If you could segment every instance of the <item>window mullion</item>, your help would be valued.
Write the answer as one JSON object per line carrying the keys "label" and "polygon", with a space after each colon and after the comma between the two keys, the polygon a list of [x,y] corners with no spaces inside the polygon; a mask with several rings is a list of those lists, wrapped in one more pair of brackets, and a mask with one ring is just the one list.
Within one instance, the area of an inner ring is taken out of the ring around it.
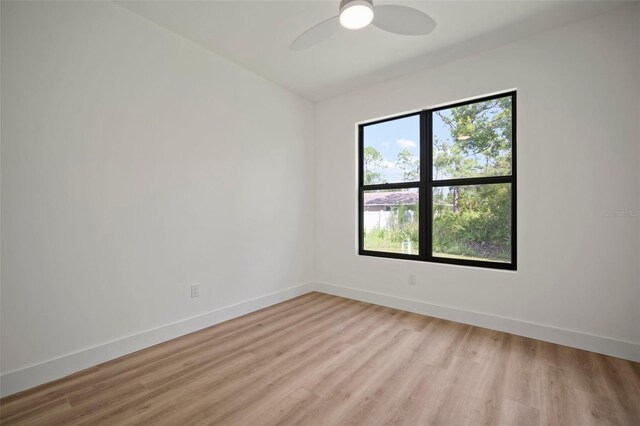
{"label": "window mullion", "polygon": [[420,188],[420,181],[417,182],[403,182],[393,183],[375,184],[363,185],[361,186],[363,190],[368,191],[386,190],[401,189]]}
{"label": "window mullion", "polygon": [[423,260],[431,260],[432,256],[432,191],[432,184],[433,178],[432,173],[433,169],[432,140],[432,112],[425,110],[421,116],[422,121],[421,132],[421,187],[420,191],[421,207],[424,207],[424,212],[420,216],[420,229],[421,247],[425,247],[421,251]]}

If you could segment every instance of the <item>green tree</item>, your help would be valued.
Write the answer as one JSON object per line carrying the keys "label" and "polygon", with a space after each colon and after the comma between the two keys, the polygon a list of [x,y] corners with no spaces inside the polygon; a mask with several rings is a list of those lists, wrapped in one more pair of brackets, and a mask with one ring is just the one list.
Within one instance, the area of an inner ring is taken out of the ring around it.
{"label": "green tree", "polygon": [[397,158],[396,165],[402,172],[402,181],[407,182],[415,181],[419,180],[419,161],[406,147],[398,153]]}
{"label": "green tree", "polygon": [[450,144],[434,141],[436,151],[439,158],[435,158],[434,164],[439,168],[438,172],[443,172],[454,178],[461,177],[506,175],[510,174],[511,164],[511,114],[512,110],[510,96],[499,99],[462,106],[443,111],[435,112],[440,120],[449,127],[452,143]]}
{"label": "green tree", "polygon": [[385,168],[384,159],[380,152],[370,146],[364,148],[363,158],[364,168],[364,184],[370,184],[387,183],[380,169]]}

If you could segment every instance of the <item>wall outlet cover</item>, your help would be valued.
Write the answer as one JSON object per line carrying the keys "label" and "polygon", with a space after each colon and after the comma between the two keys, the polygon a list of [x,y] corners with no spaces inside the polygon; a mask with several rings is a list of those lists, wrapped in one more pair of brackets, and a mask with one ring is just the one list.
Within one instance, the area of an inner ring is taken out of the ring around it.
{"label": "wall outlet cover", "polygon": [[409,274],[408,277],[408,284],[411,285],[416,285],[416,274]]}
{"label": "wall outlet cover", "polygon": [[194,298],[199,297],[200,293],[200,284],[191,284],[191,298]]}

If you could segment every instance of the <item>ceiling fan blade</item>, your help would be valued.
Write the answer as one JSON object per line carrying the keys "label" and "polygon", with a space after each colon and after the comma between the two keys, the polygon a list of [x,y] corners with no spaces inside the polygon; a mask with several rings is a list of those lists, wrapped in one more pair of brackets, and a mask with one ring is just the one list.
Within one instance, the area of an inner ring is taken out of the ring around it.
{"label": "ceiling fan blade", "polygon": [[317,24],[306,31],[299,36],[291,43],[290,48],[295,51],[306,49],[328,38],[339,30],[340,26],[339,23],[338,16],[333,17],[328,19]]}
{"label": "ceiling fan blade", "polygon": [[379,5],[374,7],[375,15],[372,23],[377,27],[388,32],[403,35],[426,35],[432,32],[435,28],[437,24],[432,18],[420,10],[405,6],[397,5]]}

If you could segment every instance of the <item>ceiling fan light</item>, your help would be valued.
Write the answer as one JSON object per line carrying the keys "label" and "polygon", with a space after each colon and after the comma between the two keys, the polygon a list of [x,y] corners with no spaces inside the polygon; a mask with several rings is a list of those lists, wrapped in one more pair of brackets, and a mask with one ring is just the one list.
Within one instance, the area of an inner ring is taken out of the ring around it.
{"label": "ceiling fan light", "polygon": [[342,26],[347,29],[354,30],[360,29],[365,27],[371,23],[374,17],[374,13],[371,1],[363,0],[343,0],[340,9],[339,21]]}

